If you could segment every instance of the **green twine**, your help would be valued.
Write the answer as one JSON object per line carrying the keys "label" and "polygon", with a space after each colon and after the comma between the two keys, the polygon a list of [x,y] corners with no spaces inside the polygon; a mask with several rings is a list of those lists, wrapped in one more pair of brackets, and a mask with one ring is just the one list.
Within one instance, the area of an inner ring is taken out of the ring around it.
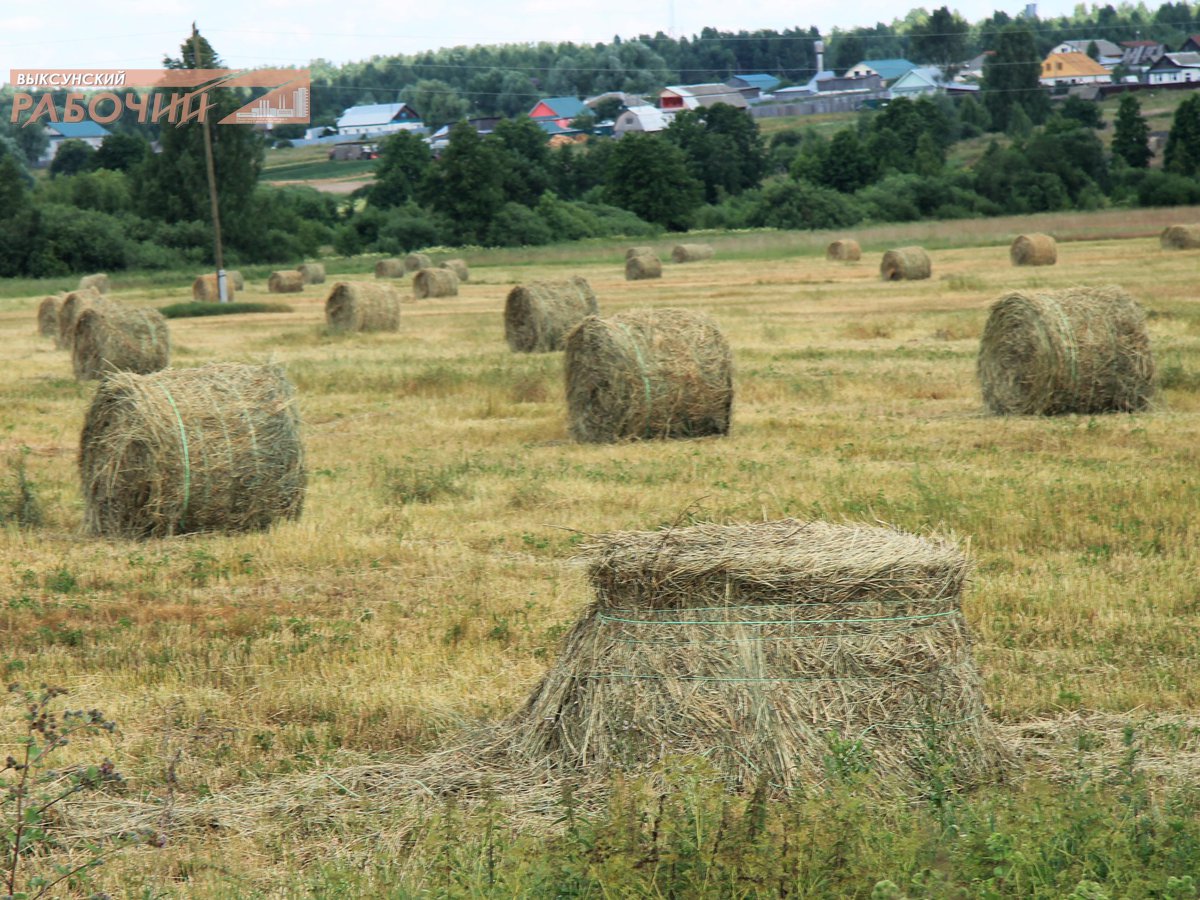
{"label": "green twine", "polygon": [[601,612],[597,614],[597,618],[602,621],[641,625],[745,625],[749,626],[792,625],[857,624],[861,623],[918,621],[954,615],[958,614],[958,610],[948,610],[940,612],[919,614],[908,616],[837,619],[741,620],[652,620],[628,618],[610,616]]}
{"label": "green twine", "polygon": [[167,398],[175,414],[179,428],[183,453],[184,475],[183,485],[184,495],[182,509],[179,515],[177,524],[181,523],[187,512],[190,500],[190,457],[185,427],[177,406],[170,392],[165,386],[160,384],[159,387]]}

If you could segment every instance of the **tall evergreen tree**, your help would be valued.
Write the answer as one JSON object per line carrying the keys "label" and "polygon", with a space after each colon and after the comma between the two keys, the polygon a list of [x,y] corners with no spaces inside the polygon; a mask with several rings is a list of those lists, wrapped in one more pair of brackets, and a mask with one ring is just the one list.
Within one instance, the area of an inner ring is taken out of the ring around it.
{"label": "tall evergreen tree", "polygon": [[1175,113],[1164,152],[1164,169],[1169,172],[1194,177],[1200,174],[1200,95],[1192,95],[1180,104]]}
{"label": "tall evergreen tree", "polygon": [[992,128],[997,131],[1007,131],[1013,107],[1020,106],[1035,125],[1045,120],[1049,104],[1048,99],[1040,84],[1041,60],[1033,31],[1027,23],[1019,22],[1004,26],[997,36],[996,53],[987,58],[984,67],[982,94],[984,103],[990,115]]}
{"label": "tall evergreen tree", "polygon": [[937,65],[949,74],[966,59],[969,24],[956,13],[944,6],[933,11],[924,23],[914,26],[910,32],[910,50],[916,60]]}
{"label": "tall evergreen tree", "polygon": [[1141,112],[1140,104],[1135,95],[1131,93],[1124,93],[1121,98],[1116,116],[1112,146],[1113,155],[1122,159],[1132,168],[1147,168],[1152,155],[1148,143],[1150,131],[1147,121]]}

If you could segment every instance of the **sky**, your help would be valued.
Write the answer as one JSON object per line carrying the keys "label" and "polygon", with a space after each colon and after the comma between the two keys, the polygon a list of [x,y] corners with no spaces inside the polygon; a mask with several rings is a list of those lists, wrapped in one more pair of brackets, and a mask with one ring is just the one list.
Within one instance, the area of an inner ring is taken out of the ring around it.
{"label": "sky", "polygon": [[[210,0],[202,5],[174,0],[118,0],[117,1],[4,4],[0,8],[0,81],[6,82],[11,68],[154,68],[188,36],[193,19],[230,67],[303,66],[316,57],[340,63],[371,57],[463,45],[571,40],[590,43],[660,31],[688,37],[706,26],[733,31],[817,26],[825,34],[834,27],[847,28],[900,18],[910,9],[885,0],[859,0],[855,4],[759,0],[747,6],[725,0],[580,0],[566,5],[558,0],[523,0],[502,4],[489,0],[444,0],[420,3],[385,0]],[[950,7],[974,22],[1001,8],[1012,15],[1024,10],[1024,2],[997,6],[987,0],[969,0]],[[1075,0],[1039,2],[1039,13],[1048,16],[1071,12]]]}

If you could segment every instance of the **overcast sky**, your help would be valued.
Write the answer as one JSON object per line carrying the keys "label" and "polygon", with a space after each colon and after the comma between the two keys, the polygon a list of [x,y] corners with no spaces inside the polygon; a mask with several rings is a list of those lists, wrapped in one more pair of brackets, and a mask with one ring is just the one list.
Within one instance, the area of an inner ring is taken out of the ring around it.
{"label": "overcast sky", "polygon": [[[67,67],[154,68],[187,37],[193,17],[227,63],[238,68],[274,65],[303,65],[317,57],[339,62],[460,45],[570,40],[592,42],[673,29],[677,36],[693,35],[706,25],[728,30],[816,26],[823,31],[888,21],[907,12],[909,7],[884,0],[860,0],[856,3],[759,1],[744,5],[723,0],[529,0],[503,4],[487,0],[446,0],[422,3],[375,0],[216,0],[199,4],[168,0],[114,0],[110,2],[6,3],[0,5],[0,79],[7,81],[10,68]],[[997,7],[986,0],[968,0],[953,7],[971,22],[987,16]],[[1072,0],[1039,3],[1039,12],[1048,16],[1071,11]],[[1024,9],[1023,2],[999,7],[1012,15]]]}

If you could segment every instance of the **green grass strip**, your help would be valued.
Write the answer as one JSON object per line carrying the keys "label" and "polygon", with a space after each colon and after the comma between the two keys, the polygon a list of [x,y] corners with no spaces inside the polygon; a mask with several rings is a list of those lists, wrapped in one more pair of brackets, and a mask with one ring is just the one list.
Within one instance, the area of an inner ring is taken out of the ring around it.
{"label": "green grass strip", "polygon": [[159,309],[162,315],[169,319],[249,313],[286,313],[294,311],[291,306],[281,303],[251,302],[241,302],[219,303],[195,301],[173,304]]}

